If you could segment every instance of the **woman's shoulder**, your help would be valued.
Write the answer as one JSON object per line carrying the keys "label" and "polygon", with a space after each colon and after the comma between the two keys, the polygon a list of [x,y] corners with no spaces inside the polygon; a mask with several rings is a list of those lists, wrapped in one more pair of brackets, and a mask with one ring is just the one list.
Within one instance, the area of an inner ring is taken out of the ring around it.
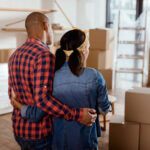
{"label": "woman's shoulder", "polygon": [[101,74],[99,71],[94,68],[86,67],[85,70],[85,72],[93,75],[97,76],[97,74]]}
{"label": "woman's shoulder", "polygon": [[89,75],[87,76],[91,77],[96,80],[100,77],[102,77],[101,73],[97,70],[93,68],[86,67],[84,73],[85,71],[86,76]]}
{"label": "woman's shoulder", "polygon": [[89,76],[91,79],[91,77],[95,80],[99,82],[102,82],[103,84],[104,80],[104,79],[101,73],[99,73],[101,72],[93,68],[86,67],[85,70],[85,74]]}
{"label": "woman's shoulder", "polygon": [[97,74],[97,70],[93,68],[87,67],[86,67],[84,71],[87,73],[89,73],[95,75]]}

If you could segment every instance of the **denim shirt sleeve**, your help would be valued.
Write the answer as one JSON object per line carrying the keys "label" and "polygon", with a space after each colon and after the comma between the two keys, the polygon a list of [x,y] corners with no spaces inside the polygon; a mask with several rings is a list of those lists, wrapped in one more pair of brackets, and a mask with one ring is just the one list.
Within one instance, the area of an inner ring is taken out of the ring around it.
{"label": "denim shirt sleeve", "polygon": [[97,101],[98,109],[100,113],[105,114],[108,112],[111,104],[108,98],[108,96],[106,84],[104,79],[102,75],[97,71],[97,76],[96,80],[97,84],[97,96],[98,94]]}
{"label": "denim shirt sleeve", "polygon": [[30,121],[31,122],[39,122],[47,113],[43,111],[35,105],[31,107],[26,105],[23,105],[22,109],[21,110],[21,117]]}

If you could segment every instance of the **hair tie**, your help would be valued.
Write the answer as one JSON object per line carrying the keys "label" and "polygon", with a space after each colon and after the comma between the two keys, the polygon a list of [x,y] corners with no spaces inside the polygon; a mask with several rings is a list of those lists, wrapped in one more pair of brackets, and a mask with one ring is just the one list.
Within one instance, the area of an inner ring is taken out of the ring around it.
{"label": "hair tie", "polygon": [[75,50],[63,50],[66,56],[69,57],[74,51]]}
{"label": "hair tie", "polygon": [[[86,34],[85,35],[85,39],[83,43],[76,49],[77,50],[80,52],[84,50],[88,42],[88,38]],[[61,48],[64,52],[67,57],[69,57],[75,50],[64,50]]]}
{"label": "hair tie", "polygon": [[85,49],[88,42],[88,38],[86,34],[85,35],[85,39],[83,43],[76,49],[79,51],[83,51]]}

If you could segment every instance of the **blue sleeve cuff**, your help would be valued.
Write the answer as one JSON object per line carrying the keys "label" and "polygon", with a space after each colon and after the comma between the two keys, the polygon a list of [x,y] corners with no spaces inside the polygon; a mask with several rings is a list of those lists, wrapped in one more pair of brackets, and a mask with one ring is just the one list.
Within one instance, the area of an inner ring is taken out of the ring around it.
{"label": "blue sleeve cuff", "polygon": [[103,115],[107,114],[109,111],[109,109],[108,109],[104,111],[100,108],[98,108],[100,113]]}
{"label": "blue sleeve cuff", "polygon": [[112,106],[111,102],[109,102],[109,105],[108,110],[107,108],[104,112],[101,108],[98,108],[99,112],[104,115],[105,114],[109,113],[107,112],[112,112],[113,109]]}
{"label": "blue sleeve cuff", "polygon": [[26,113],[28,106],[27,105],[23,105],[21,109],[21,117],[25,119],[27,118]]}

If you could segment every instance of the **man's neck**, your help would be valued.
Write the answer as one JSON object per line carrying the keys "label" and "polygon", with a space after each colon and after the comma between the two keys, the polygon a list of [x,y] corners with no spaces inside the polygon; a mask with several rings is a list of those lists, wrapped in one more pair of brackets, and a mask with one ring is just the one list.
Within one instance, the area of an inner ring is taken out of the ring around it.
{"label": "man's neck", "polygon": [[46,40],[43,35],[39,33],[40,34],[29,34],[28,37],[31,38],[38,39],[44,42],[45,44],[46,42]]}

